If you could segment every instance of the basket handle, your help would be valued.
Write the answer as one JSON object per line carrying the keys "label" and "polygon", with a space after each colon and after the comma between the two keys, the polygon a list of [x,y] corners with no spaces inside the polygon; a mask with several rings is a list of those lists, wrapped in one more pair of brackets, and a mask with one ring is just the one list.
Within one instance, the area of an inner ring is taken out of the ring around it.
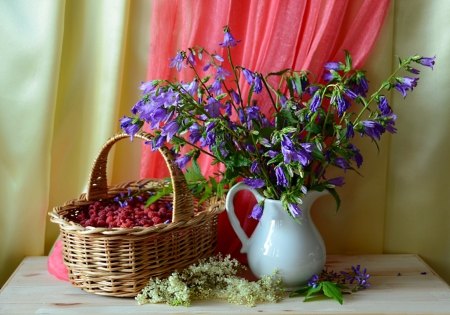
{"label": "basket handle", "polygon": [[[188,186],[184,175],[181,169],[175,164],[175,160],[171,151],[167,147],[163,146],[158,149],[163,156],[167,166],[168,166],[173,188],[173,222],[175,222],[189,219],[194,215],[193,196]],[[131,137],[123,131],[109,138],[100,150],[94,162],[90,175],[86,197],[88,201],[95,201],[112,197],[108,193],[107,177],[106,173],[107,167],[107,160],[108,154],[112,146],[121,139]],[[141,130],[133,136],[146,141],[153,141],[153,136]]]}

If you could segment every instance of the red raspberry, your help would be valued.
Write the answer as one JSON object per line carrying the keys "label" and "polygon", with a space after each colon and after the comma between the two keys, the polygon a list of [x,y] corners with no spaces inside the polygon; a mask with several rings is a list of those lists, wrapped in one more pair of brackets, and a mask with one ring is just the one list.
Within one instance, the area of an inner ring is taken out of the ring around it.
{"label": "red raspberry", "polygon": [[155,225],[162,223],[163,223],[163,220],[159,217],[153,217],[152,220]]}

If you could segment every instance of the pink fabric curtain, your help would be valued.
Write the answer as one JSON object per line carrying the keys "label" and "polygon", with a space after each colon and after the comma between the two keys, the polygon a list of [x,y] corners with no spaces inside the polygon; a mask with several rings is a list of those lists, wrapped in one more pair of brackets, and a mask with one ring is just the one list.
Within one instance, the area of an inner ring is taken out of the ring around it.
{"label": "pink fabric curtain", "polygon": [[[324,63],[331,61],[344,61],[344,49],[349,51],[353,58],[354,66],[360,68],[368,56],[383,23],[390,0],[282,0],[210,0],[206,1],[194,0],[166,0],[153,2],[150,48],[147,79],[176,78],[185,82],[192,80],[192,73],[188,71],[177,72],[175,68],[169,69],[168,57],[174,57],[179,49],[185,50],[195,45],[203,46],[207,50],[226,57],[226,52],[217,43],[223,39],[222,27],[228,24],[234,37],[243,41],[233,49],[233,63],[263,74],[273,71],[287,68],[308,70],[321,77]],[[229,254],[245,263],[245,256],[239,254],[241,245],[230,225],[226,213],[222,213],[219,218],[219,239],[218,250],[224,254]],[[152,153],[148,147],[144,145],[141,163],[141,177],[168,177],[168,171],[159,153]],[[248,193],[242,192],[237,197],[235,203],[239,203],[237,214],[245,231],[250,234],[258,222],[247,218],[255,203],[254,198]],[[209,158],[199,160],[202,171],[209,174],[216,171]],[[267,112],[271,106],[262,99],[258,103],[262,110]],[[250,87],[242,83],[244,96]]]}

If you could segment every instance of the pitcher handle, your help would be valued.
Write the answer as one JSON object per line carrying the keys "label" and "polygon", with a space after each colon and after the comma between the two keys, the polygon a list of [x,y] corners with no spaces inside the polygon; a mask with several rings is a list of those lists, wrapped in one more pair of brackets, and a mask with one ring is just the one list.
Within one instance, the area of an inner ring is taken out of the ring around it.
{"label": "pitcher handle", "polygon": [[242,244],[241,253],[247,253],[248,249],[248,243],[249,239],[246,234],[243,230],[234,210],[234,205],[233,203],[235,194],[242,190],[248,190],[253,193],[258,202],[263,199],[259,193],[254,189],[253,189],[244,183],[240,182],[232,187],[227,193],[226,202],[226,210],[232,227],[240,240]]}

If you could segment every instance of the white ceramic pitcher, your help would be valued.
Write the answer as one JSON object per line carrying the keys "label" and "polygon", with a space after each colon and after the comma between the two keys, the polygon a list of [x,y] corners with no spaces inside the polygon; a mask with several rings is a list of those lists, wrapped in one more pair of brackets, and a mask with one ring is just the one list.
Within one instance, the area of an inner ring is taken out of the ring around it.
{"label": "white ceramic pitcher", "polygon": [[264,211],[259,223],[249,239],[244,232],[235,214],[235,208],[233,204],[234,197],[237,192],[243,190],[252,191],[258,203],[265,198],[255,190],[241,182],[232,187],[227,194],[226,207],[231,224],[234,230],[242,243],[241,253],[246,253],[251,271],[259,280],[264,275],[270,274],[277,268],[287,290],[294,289],[307,283],[311,276],[319,273],[323,270],[326,259],[326,249],[322,238],[311,219],[310,208],[316,199],[328,193],[325,189],[323,192],[309,191],[303,199],[299,206],[302,211],[302,217],[298,219],[301,223],[296,222],[284,209],[280,200],[266,199],[264,203]]}

